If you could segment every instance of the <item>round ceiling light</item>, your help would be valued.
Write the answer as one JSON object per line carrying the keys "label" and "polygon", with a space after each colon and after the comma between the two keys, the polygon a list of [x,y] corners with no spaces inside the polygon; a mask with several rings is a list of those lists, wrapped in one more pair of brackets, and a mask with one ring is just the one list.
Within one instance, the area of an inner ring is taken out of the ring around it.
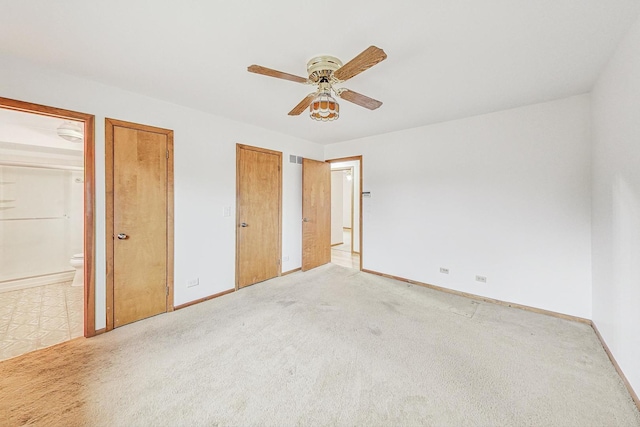
{"label": "round ceiling light", "polygon": [[66,121],[57,128],[57,135],[66,140],[71,142],[78,143],[83,142],[84,138],[83,128],[80,124],[68,121]]}

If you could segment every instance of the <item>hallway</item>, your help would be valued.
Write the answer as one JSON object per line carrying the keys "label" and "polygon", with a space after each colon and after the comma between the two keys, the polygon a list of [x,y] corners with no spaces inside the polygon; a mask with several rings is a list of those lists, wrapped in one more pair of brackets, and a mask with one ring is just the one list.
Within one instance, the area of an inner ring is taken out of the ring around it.
{"label": "hallway", "polygon": [[334,264],[353,269],[360,269],[360,254],[352,252],[351,241],[351,229],[343,229],[343,243],[332,247],[331,250],[331,262]]}

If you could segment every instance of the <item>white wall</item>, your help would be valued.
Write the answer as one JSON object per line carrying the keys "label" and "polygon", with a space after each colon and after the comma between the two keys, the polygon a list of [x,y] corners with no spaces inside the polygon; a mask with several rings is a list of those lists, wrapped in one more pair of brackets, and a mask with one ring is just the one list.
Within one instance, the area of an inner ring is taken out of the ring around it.
{"label": "white wall", "polygon": [[[363,154],[363,191],[371,191],[371,198],[363,200],[363,268],[489,297],[587,318],[591,318],[591,287],[589,95],[583,95],[556,101],[330,145],[325,148],[325,159]],[[475,281],[476,274],[486,276],[489,280],[484,284]],[[450,275],[440,274],[439,267],[450,268]]]}
{"label": "white wall", "polygon": [[[8,56],[0,56],[0,77],[2,96],[96,115],[96,251],[96,329],[105,327],[105,266],[104,119],[107,117],[171,129],[175,130],[175,304],[177,305],[223,291],[234,287],[235,232],[235,158],[236,142],[282,151],[284,156],[283,167],[283,255],[290,257],[281,267],[284,272],[301,266],[301,167],[285,161],[291,153],[314,159],[323,159],[323,147],[317,144],[229,120],[97,83],[44,69]],[[198,277],[201,281],[198,286],[186,288],[187,280]],[[223,217],[223,207],[232,207],[232,217]]]}
{"label": "white wall", "polygon": [[593,320],[636,393],[640,393],[640,19],[632,27],[597,82],[592,94],[593,124],[593,224],[592,228],[593,250]]}
{"label": "white wall", "polygon": [[62,120],[4,109],[0,111],[0,292],[58,282],[67,279],[73,270],[69,263],[71,256],[82,251],[83,237],[83,185],[75,183],[75,178],[82,177],[82,145],[65,141],[55,134],[55,130]]}
{"label": "white wall", "polygon": [[351,179],[348,179],[346,174],[343,174],[343,191],[343,203],[342,201],[343,209],[343,215],[342,220],[343,228],[352,228],[352,224],[353,216],[352,218],[353,196],[353,167],[350,173]]}
{"label": "white wall", "polygon": [[66,198],[67,204],[66,208],[67,224],[67,238],[68,246],[66,252],[69,258],[74,255],[83,252],[84,234],[84,171],[70,171],[67,183],[67,189],[68,193]]}
{"label": "white wall", "polygon": [[68,261],[71,256],[68,252],[70,239],[67,233],[70,221],[67,216],[67,207],[70,202],[67,189],[71,180],[71,171],[5,166],[0,166],[0,257],[0,283],[0,289],[13,289],[12,281],[32,277],[58,273],[73,270]]}
{"label": "white wall", "polygon": [[343,243],[343,218],[343,171],[331,171],[331,245]]}

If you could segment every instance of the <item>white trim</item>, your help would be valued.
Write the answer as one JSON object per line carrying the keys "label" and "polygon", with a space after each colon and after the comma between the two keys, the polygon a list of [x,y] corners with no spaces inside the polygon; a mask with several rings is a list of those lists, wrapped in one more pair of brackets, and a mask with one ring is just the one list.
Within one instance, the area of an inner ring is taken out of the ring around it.
{"label": "white trim", "polygon": [[0,282],[0,293],[46,285],[63,282],[72,281],[76,271],[66,271],[57,273],[14,280],[8,281]]}
{"label": "white trim", "polygon": [[0,166],[17,167],[35,168],[44,169],[66,170],[81,171],[85,170],[83,166],[68,165],[60,164],[49,164],[32,162],[10,161],[1,161]]}

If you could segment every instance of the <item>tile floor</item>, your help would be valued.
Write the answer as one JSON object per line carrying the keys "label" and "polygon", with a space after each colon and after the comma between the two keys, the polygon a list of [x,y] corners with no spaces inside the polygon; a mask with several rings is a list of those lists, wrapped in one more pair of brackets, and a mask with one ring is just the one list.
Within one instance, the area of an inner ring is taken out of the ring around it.
{"label": "tile floor", "polygon": [[71,282],[65,282],[56,284],[0,293],[0,360],[11,358],[34,350],[51,346],[83,335],[83,287],[71,287]]}

